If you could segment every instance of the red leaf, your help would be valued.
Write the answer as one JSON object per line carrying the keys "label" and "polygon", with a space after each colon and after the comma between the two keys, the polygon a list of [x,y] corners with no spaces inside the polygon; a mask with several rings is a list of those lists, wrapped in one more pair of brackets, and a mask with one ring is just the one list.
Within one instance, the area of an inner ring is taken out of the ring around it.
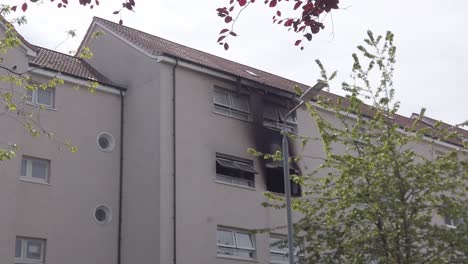
{"label": "red leaf", "polygon": [[307,40],[310,41],[312,40],[312,34],[310,33],[308,33],[303,36],[306,37]]}
{"label": "red leaf", "polygon": [[62,3],[58,3],[57,7],[60,8],[62,7]]}
{"label": "red leaf", "polygon": [[65,4],[68,4],[68,0],[63,0],[61,1]]}
{"label": "red leaf", "polygon": [[280,17],[281,16],[281,12],[278,10],[276,14],[278,14],[276,15]]}
{"label": "red leaf", "polygon": [[113,14],[119,14],[120,11],[114,11]]}
{"label": "red leaf", "polygon": [[275,7],[277,3],[277,0],[271,0],[270,4],[268,5],[271,7]]}
{"label": "red leaf", "polygon": [[12,5],[11,10],[16,11],[17,7],[18,6],[13,6]]}
{"label": "red leaf", "polygon": [[285,22],[284,26],[288,27],[292,25],[293,21],[293,19],[289,19]]}
{"label": "red leaf", "polygon": [[229,8],[229,12],[232,12],[234,10],[234,6],[232,6]]}
{"label": "red leaf", "polygon": [[232,17],[231,16],[227,16],[225,19],[225,23],[230,23],[232,21]]}
{"label": "red leaf", "polygon": [[227,50],[229,49],[229,45],[226,43],[224,43],[224,49]]}
{"label": "red leaf", "polygon": [[23,6],[22,4],[21,8],[24,13],[26,11],[28,6],[27,3],[23,3]]}
{"label": "red leaf", "polygon": [[256,1],[254,0],[250,0],[251,3],[254,3]]}
{"label": "red leaf", "polygon": [[229,29],[222,29],[219,34],[223,34],[229,31]]}
{"label": "red leaf", "polygon": [[217,42],[221,42],[226,36],[220,36],[217,41]]}
{"label": "red leaf", "polygon": [[239,4],[241,7],[245,5],[246,5],[247,1],[248,0],[237,0]]}
{"label": "red leaf", "polygon": [[235,36],[236,36],[238,35],[234,32],[232,31],[231,30],[230,35]]}
{"label": "red leaf", "polygon": [[119,21],[120,26],[121,25],[123,24],[123,20],[121,18]]}
{"label": "red leaf", "polygon": [[303,41],[301,40],[296,40],[295,45],[296,46],[297,46]]}
{"label": "red leaf", "polygon": [[232,4],[234,1],[235,0],[230,0],[229,4],[230,2],[231,6]]}
{"label": "red leaf", "polygon": [[98,0],[95,1],[95,2],[98,7],[99,5],[100,4]]}
{"label": "red leaf", "polygon": [[294,10],[298,9],[301,5],[303,3],[301,1],[297,1],[295,5],[294,6]]}

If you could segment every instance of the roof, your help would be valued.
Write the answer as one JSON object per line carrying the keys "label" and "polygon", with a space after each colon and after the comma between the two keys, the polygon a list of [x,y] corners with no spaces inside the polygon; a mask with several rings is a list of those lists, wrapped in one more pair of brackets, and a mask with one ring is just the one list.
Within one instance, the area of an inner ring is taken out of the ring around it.
{"label": "roof", "polygon": [[[173,56],[214,70],[232,75],[261,84],[288,92],[292,92],[295,85],[306,87],[308,86],[249,66],[232,61],[195,49],[161,38],[136,29],[131,28],[102,18],[94,17],[94,21],[97,22],[124,39],[148,53],[155,56],[162,55]],[[446,140],[447,142],[461,146],[463,145],[463,140],[468,138],[468,131],[442,122],[442,128],[459,133],[462,138],[450,139]],[[413,115],[411,118],[396,114],[392,118],[392,122],[397,123],[400,127],[405,128],[412,127],[417,118]],[[338,102],[341,97],[342,103],[345,106],[349,103],[347,99],[338,95],[323,91],[318,95],[328,98],[334,102]],[[372,107],[366,105],[362,107],[362,114],[366,116],[373,116],[376,110]],[[431,124],[419,120],[416,125],[416,129],[428,128],[432,128]],[[431,137],[431,132],[426,135]]]}
{"label": "roof", "polygon": [[91,81],[95,81],[105,85],[111,86],[117,88],[118,86],[116,85],[109,79],[95,69],[84,60],[84,59],[47,49],[41,47],[35,46],[35,50],[37,51],[37,56],[30,61],[30,65],[49,70]]}
{"label": "roof", "polygon": [[[198,64],[221,72],[225,72],[242,78],[290,92],[294,92],[292,88],[296,85],[307,87],[308,86],[255,68],[229,60],[195,49],[146,33],[117,23],[100,18],[94,16],[94,21],[103,25],[108,29],[117,34],[148,53],[156,56],[161,55],[167,55],[172,56]],[[257,77],[247,72],[247,71],[254,73]]]}

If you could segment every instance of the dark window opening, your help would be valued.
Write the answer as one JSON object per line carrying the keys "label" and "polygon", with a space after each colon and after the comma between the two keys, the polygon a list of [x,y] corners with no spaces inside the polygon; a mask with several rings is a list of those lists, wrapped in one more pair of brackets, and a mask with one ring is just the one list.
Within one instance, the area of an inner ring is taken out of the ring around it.
{"label": "dark window opening", "polygon": [[[271,192],[283,194],[285,193],[284,179],[283,172],[283,168],[281,167],[269,168],[267,166],[266,171],[266,180],[267,190]],[[301,186],[292,180],[290,180],[291,192],[291,196],[296,197],[300,197],[302,194]],[[290,171],[290,175],[298,173],[295,170],[291,169]]]}
{"label": "dark window opening", "polygon": [[236,161],[225,158],[216,158],[216,180],[222,182],[237,185],[245,186],[253,188],[255,187],[255,174],[257,173],[253,167],[253,165],[247,162]]}

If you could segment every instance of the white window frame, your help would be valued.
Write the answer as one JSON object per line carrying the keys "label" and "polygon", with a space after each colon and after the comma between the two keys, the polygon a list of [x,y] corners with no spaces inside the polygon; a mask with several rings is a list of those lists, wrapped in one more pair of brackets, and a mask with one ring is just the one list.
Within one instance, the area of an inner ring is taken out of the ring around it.
{"label": "white window frame", "polygon": [[[50,160],[44,159],[28,156],[22,156],[20,167],[20,178],[21,180],[33,182],[38,183],[49,184],[50,180],[50,170],[51,164]],[[46,179],[43,179],[32,177],[32,165],[33,161],[36,161],[45,162],[46,166]],[[22,175],[22,171],[23,163],[24,160],[26,160],[26,175]]]}
{"label": "white window frame", "polygon": [[222,183],[239,187],[247,188],[251,189],[255,189],[255,176],[258,172],[255,171],[252,161],[236,159],[228,157],[217,155],[216,158],[216,163],[225,162],[231,163],[231,166],[224,166],[220,164],[220,166],[232,168],[234,170],[238,170],[240,174],[241,172],[253,173],[253,180],[246,179],[239,177],[217,173],[216,174],[215,182]]}
{"label": "white window frame", "polygon": [[445,226],[449,228],[456,229],[459,224],[464,220],[460,219],[456,219],[450,216],[444,216],[443,218]]}
{"label": "white window frame", "polygon": [[[22,237],[16,237],[15,244],[15,264],[43,264],[45,263],[46,241],[45,239],[36,238]],[[33,259],[27,258],[27,245],[28,241],[40,242],[41,244],[41,251],[40,255],[41,255],[40,259]],[[21,240],[21,250],[20,257],[16,257],[16,240]]]}
{"label": "white window frame", "polygon": [[[215,113],[246,121],[251,121],[252,115],[251,117],[251,112],[249,98],[247,94],[226,89],[215,86],[213,91],[213,95],[214,111]],[[247,107],[249,109],[240,109],[235,107],[233,101],[233,97],[241,97],[245,98]],[[227,96],[229,101],[227,104],[222,102],[216,102],[216,95],[217,91],[219,93],[223,93]],[[245,118],[241,117],[245,115]]]}
{"label": "white window frame", "polygon": [[[229,228],[223,227],[218,227],[217,230],[216,236],[218,235],[218,231],[229,232],[232,234],[234,245],[228,245],[224,244],[216,243],[218,249],[229,249],[233,250],[234,253],[234,257],[233,255],[228,255],[217,253],[217,256],[222,257],[235,258],[251,260],[255,260],[256,258],[256,249],[255,236],[247,231],[243,230]],[[250,239],[252,246],[253,247],[243,247],[238,245],[238,240],[237,235],[240,234],[248,235]],[[248,252],[252,253],[253,257],[248,257],[248,258],[238,255],[239,252]]]}
{"label": "white window frame", "polygon": [[32,104],[35,105],[40,106],[44,106],[45,108],[54,109],[55,109],[55,88],[47,88],[46,90],[50,91],[51,93],[51,103],[50,105],[48,104],[39,103],[37,93],[38,95],[39,90],[46,91],[39,87],[36,87],[38,88],[32,90],[30,89],[27,90],[27,101]]}
{"label": "white window frame", "polygon": [[[270,255],[270,263],[279,264],[285,264],[289,263],[288,258],[287,237],[283,235],[274,234],[270,234],[269,241],[269,245],[270,245],[269,249]],[[277,239],[285,242],[285,249],[281,251],[275,250],[271,248],[272,243],[272,239]],[[301,246],[294,246],[295,254],[294,252],[295,258],[295,263],[300,263],[300,258],[302,258],[304,254],[297,254],[300,252]],[[285,258],[284,261],[272,260],[271,257],[274,254],[280,255]]]}

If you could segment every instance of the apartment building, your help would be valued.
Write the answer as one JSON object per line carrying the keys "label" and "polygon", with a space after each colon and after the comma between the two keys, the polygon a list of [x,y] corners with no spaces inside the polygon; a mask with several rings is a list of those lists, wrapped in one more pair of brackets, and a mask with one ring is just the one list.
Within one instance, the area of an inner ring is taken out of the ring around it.
{"label": "apartment building", "polygon": [[[267,200],[262,193],[268,190],[280,194],[285,191],[281,165],[253,158],[246,150],[253,147],[263,152],[272,152],[281,148],[281,135],[278,129],[285,114],[297,101],[292,89],[296,82],[99,18],[94,18],[79,48],[89,47],[95,55],[86,60],[35,46],[23,39],[23,45],[8,53],[2,65],[31,71],[31,78],[39,81],[58,75],[66,84],[50,92],[38,91],[31,94],[26,107],[45,106],[41,118],[47,128],[69,139],[80,148],[77,153],[70,153],[45,138],[32,138],[15,120],[1,119],[0,140],[4,142],[16,142],[22,146],[16,158],[0,165],[0,263],[74,264],[191,263],[285,263],[286,251],[271,244],[285,239],[285,211],[262,207]],[[318,135],[317,129],[304,109],[300,109],[287,121],[288,129],[309,136]],[[292,171],[307,173],[319,165],[316,160],[292,165]],[[304,154],[317,156],[323,155],[320,142],[311,142]],[[94,95],[83,89],[76,91],[75,85],[85,86],[90,80],[101,84]],[[437,142],[441,151],[457,147],[459,142]],[[272,233],[250,234],[249,229],[278,228]],[[403,127],[412,121],[412,117],[397,116]],[[293,184],[291,189],[293,196],[301,196],[301,187]],[[97,31],[104,33],[97,38],[93,37]],[[324,112],[332,121],[333,113]],[[418,146],[423,153],[428,146]],[[323,91],[324,96],[337,97]],[[291,152],[297,151],[293,145]]]}

